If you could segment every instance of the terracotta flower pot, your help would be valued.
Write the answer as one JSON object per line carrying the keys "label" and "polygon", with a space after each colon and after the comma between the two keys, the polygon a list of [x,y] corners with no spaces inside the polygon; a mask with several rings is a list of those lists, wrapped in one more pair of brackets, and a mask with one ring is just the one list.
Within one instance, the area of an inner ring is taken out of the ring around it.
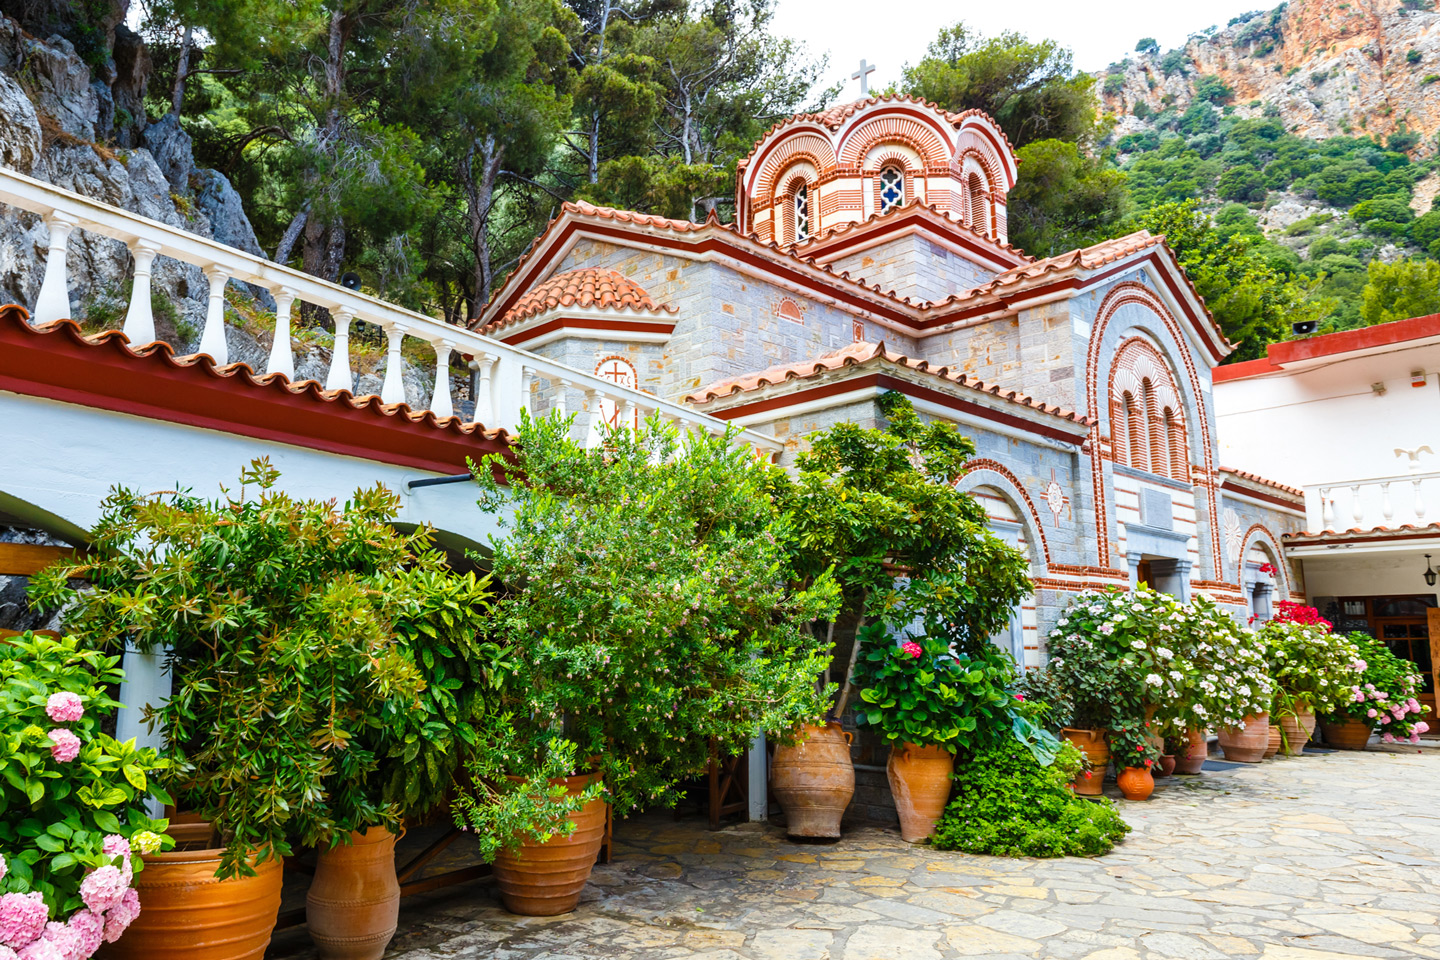
{"label": "terracotta flower pot", "polygon": [[106,960],[261,960],[270,941],[280,907],[283,860],[275,859],[253,864],[257,876],[220,880],[215,877],[224,848],[213,846],[209,823],[177,823],[168,830],[177,841],[176,850],[144,856],[144,868],[133,879],[141,904],[140,915],[116,943],[103,945],[97,956]]}
{"label": "terracotta flower pot", "polygon": [[1280,717],[1280,727],[1284,736],[1283,750],[1287,756],[1299,756],[1316,728],[1316,718],[1312,710],[1300,709],[1293,715],[1288,715]]}
{"label": "terracotta flower pot", "polygon": [[1117,774],[1117,784],[1126,799],[1132,801],[1144,801],[1150,797],[1154,789],[1154,779],[1150,769],[1142,767],[1126,767]]}
{"label": "terracotta flower pot", "polygon": [[777,746],[771,761],[770,784],[773,795],[786,814],[786,828],[788,836],[806,838],[839,838],[841,819],[854,793],[855,780],[853,763],[850,754],[850,737],[836,721],[823,726],[804,725],[794,746]]}
{"label": "terracotta flower pot", "polygon": [[1182,775],[1199,775],[1202,771],[1203,765],[1208,756],[1208,741],[1204,730],[1198,729],[1187,730],[1187,739],[1185,747],[1175,758],[1175,766],[1174,773]]}
{"label": "terracotta flower pot", "polygon": [[398,921],[400,890],[395,867],[395,847],[398,837],[384,827],[373,827],[365,831],[352,833],[349,844],[319,851],[315,875],[306,897],[306,919],[309,932],[321,960],[379,960],[395,933]]}
{"label": "terracotta flower pot", "polygon": [[1105,738],[1107,732],[1102,729],[1088,729],[1064,728],[1061,732],[1061,738],[1075,745],[1090,762],[1091,770],[1081,772],[1072,783],[1072,788],[1077,795],[1088,796],[1102,796],[1105,772],[1110,759],[1110,751]]}
{"label": "terracotta flower pot", "polygon": [[1365,750],[1372,734],[1368,724],[1357,720],[1348,720],[1334,723],[1322,723],[1322,731],[1326,744],[1336,749],[1349,750]]}
{"label": "terracotta flower pot", "polygon": [[1276,756],[1279,752],[1282,745],[1282,734],[1280,724],[1277,722],[1269,725],[1267,746],[1262,759],[1270,759]]}
{"label": "terracotta flower pot", "polygon": [[1153,772],[1152,776],[1160,777],[1169,776],[1174,773],[1177,765],[1177,756],[1170,754],[1164,754],[1160,759],[1158,771]]}
{"label": "terracotta flower pot", "polygon": [[1268,712],[1246,716],[1243,728],[1227,728],[1220,730],[1218,738],[1223,755],[1228,762],[1257,763],[1263,759],[1269,736],[1269,725]]}
{"label": "terracotta flower pot", "polygon": [[[493,869],[504,907],[512,913],[527,916],[554,916],[574,911],[599,854],[604,839],[607,803],[598,796],[570,815],[576,827],[568,836],[555,836],[540,844],[526,834],[518,848],[503,850],[495,859]],[[577,796],[599,777],[597,773],[550,780],[553,785],[564,785],[570,796]]]}
{"label": "terracotta flower pot", "polygon": [[921,843],[929,838],[942,814],[950,793],[955,758],[952,752],[940,746],[922,746],[906,743],[892,749],[887,764],[887,775],[900,820],[902,839],[910,843]]}

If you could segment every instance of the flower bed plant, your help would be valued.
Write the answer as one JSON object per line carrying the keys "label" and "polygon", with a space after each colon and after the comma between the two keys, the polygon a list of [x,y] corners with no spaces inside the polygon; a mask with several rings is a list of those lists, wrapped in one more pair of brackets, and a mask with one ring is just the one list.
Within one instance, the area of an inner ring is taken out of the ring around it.
{"label": "flower bed plant", "polygon": [[932,838],[936,848],[976,854],[1017,857],[1095,856],[1109,852],[1130,830],[1108,800],[1090,801],[1077,799],[1067,785],[1081,772],[1082,758],[1076,747],[1062,743],[1052,765],[1042,766],[1019,740],[1005,738],[992,748],[982,752],[955,773],[953,797]]}
{"label": "flower bed plant", "polygon": [[1254,631],[1242,626],[1228,613],[1208,598],[1198,595],[1188,606],[1186,636],[1181,647],[1186,677],[1180,713],[1170,719],[1171,734],[1182,735],[1187,728],[1213,726],[1221,729],[1242,727],[1246,717],[1268,712],[1275,686],[1268,673],[1264,643]]}
{"label": "flower bed plant", "polygon": [[1430,725],[1422,718],[1429,709],[1415,698],[1424,679],[1414,663],[1395,655],[1384,642],[1363,633],[1351,633],[1347,639],[1357,648],[1359,676],[1330,712],[1331,719],[1357,721],[1380,733],[1383,742],[1407,741],[1418,744],[1420,735],[1428,731]]}
{"label": "flower bed plant", "polygon": [[1319,616],[1315,608],[1283,601],[1278,606],[1276,616],[1261,628],[1259,635],[1264,644],[1268,671],[1275,685],[1274,707],[1271,712],[1281,716],[1307,710],[1322,714],[1331,713],[1352,696],[1351,690],[1363,669],[1359,648],[1348,637],[1331,634],[1331,624]]}
{"label": "flower bed plant", "polygon": [[103,942],[115,942],[139,913],[138,895],[130,886],[134,872],[142,868],[138,853],[160,850],[165,821],[149,819],[143,803],[150,795],[165,802],[169,796],[153,782],[166,766],[153,749],[138,749],[101,731],[102,721],[120,706],[105,691],[122,680],[117,658],[79,648],[74,638],[58,640],[26,633],[0,646],[0,715],[3,719],[3,758],[0,762],[0,936],[0,960],[87,960]]}

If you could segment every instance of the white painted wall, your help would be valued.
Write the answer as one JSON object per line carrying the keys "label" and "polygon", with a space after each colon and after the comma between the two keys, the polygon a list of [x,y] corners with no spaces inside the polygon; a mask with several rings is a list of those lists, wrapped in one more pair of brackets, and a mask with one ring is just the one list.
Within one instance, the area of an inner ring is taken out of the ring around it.
{"label": "white painted wall", "polygon": [[[1424,582],[1423,573],[1426,568],[1425,549],[1352,554],[1340,547],[1333,551],[1333,556],[1304,558],[1305,589],[1308,597],[1378,596],[1434,594],[1440,591]],[[1432,554],[1431,565],[1440,562],[1440,553],[1432,546],[1428,551]]]}
{"label": "white painted wall", "polygon": [[[1221,464],[1294,486],[1389,476],[1406,472],[1409,462],[1395,457],[1393,450],[1428,444],[1437,454],[1421,458],[1424,471],[1440,468],[1440,344],[1432,344],[1323,364],[1299,372],[1213,384]],[[1426,371],[1425,386],[1411,387],[1411,370]],[[1374,382],[1386,385],[1383,396],[1371,391]]]}

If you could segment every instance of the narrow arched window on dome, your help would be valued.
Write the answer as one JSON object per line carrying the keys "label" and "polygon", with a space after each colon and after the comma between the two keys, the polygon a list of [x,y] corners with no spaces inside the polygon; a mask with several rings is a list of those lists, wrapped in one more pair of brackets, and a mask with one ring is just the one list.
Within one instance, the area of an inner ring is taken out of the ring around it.
{"label": "narrow arched window on dome", "polygon": [[795,242],[802,242],[810,236],[811,222],[808,188],[806,184],[802,183],[795,190],[793,196],[795,236]]}
{"label": "narrow arched window on dome", "polygon": [[904,199],[904,174],[898,166],[888,165],[881,170],[879,180],[880,211],[882,214],[903,203]]}
{"label": "narrow arched window on dome", "polygon": [[979,233],[988,235],[988,205],[983,184],[978,174],[971,173],[968,180],[968,187],[970,206],[970,225],[972,229]]}

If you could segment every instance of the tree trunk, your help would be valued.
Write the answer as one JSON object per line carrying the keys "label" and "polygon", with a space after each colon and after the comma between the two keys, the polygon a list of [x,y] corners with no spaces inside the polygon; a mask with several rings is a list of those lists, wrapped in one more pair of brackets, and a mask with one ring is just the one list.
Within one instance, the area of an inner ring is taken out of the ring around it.
{"label": "tree trunk", "polygon": [[[338,4],[330,17],[324,75],[325,111],[317,139],[321,154],[333,158],[337,151],[342,116],[341,107],[345,81],[344,58],[348,35],[348,27],[343,9]],[[308,215],[303,229],[302,268],[311,275],[333,282],[337,280],[344,253],[346,234],[343,222],[321,215]],[[306,304],[304,314],[308,322],[318,322],[320,311]],[[311,176],[312,188],[318,185],[312,172]]]}
{"label": "tree trunk", "polygon": [[504,153],[504,146],[497,144],[494,135],[488,135],[480,141],[472,143],[465,159],[462,180],[467,198],[467,218],[473,261],[470,288],[470,318],[477,316],[489,299],[494,278],[488,236],[488,223],[494,204],[494,192]]}
{"label": "tree trunk", "polygon": [[282,265],[287,263],[306,223],[308,216],[309,206],[307,202],[295,216],[287,227],[277,247],[273,261]]}
{"label": "tree trunk", "polygon": [[193,44],[193,26],[187,25],[184,30],[180,48],[174,84],[172,90],[172,98],[171,111],[178,119],[181,113],[186,82],[188,74],[190,56]]}
{"label": "tree trunk", "polygon": [[865,625],[865,605],[868,599],[868,589],[862,590],[859,608],[859,616],[857,623],[841,694],[834,713],[836,719],[842,718],[851,693],[854,669],[857,662],[861,643],[861,632]]}

